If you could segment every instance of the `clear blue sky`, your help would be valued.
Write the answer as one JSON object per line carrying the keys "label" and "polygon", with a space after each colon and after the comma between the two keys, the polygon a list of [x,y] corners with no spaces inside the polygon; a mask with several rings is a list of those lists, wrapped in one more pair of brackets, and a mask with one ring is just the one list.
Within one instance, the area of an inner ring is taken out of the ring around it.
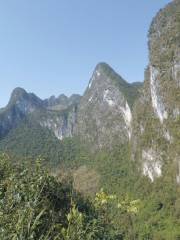
{"label": "clear blue sky", "polygon": [[42,98],[63,93],[69,95],[73,93],[83,93],[87,85],[96,64],[101,61],[107,62],[123,77],[129,82],[138,81],[142,81],[144,76],[144,69],[148,62],[147,39],[147,34],[150,22],[157,11],[171,0],[2,0],[0,3],[0,105],[1,107],[7,104],[11,91],[18,86],[25,88],[29,92],[33,92]]}

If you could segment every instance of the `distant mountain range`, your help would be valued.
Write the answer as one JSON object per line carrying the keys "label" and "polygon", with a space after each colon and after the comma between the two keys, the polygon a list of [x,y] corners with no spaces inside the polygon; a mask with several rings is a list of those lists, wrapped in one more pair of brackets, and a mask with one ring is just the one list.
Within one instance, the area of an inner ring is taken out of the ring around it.
{"label": "distant mountain range", "polygon": [[1,139],[5,138],[25,120],[30,119],[41,127],[51,130],[55,137],[61,140],[67,137],[72,137],[77,136],[94,145],[95,148],[110,147],[113,143],[116,135],[120,141],[125,142],[130,138],[131,132],[131,112],[134,102],[139,95],[139,92],[142,86],[142,83],[137,83],[129,84],[123,79],[108,65],[104,63],[97,64],[97,66],[89,83],[89,85],[82,97],[79,95],[73,95],[69,98],[63,94],[56,98],[53,96],[48,99],[42,100],[32,93],[27,93],[24,89],[18,88],[14,89],[8,104],[5,108],[0,110],[0,133]]}

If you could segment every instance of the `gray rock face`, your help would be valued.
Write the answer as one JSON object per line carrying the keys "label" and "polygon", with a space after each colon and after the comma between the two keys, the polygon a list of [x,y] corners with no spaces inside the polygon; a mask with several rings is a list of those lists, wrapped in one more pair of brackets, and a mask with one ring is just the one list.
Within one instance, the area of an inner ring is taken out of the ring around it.
{"label": "gray rock face", "polygon": [[66,137],[78,136],[82,141],[88,145],[90,150],[94,151],[105,148],[111,149],[115,145],[130,143],[132,154],[132,159],[136,162],[138,167],[142,174],[149,177],[152,182],[173,167],[174,178],[180,185],[180,13],[180,0],[174,0],[163,9],[157,15],[153,20],[149,32],[149,64],[145,72],[145,79],[143,87],[141,83],[137,83],[129,84],[118,75],[111,67],[104,63],[99,63],[95,69],[87,89],[82,97],[78,95],[73,95],[69,98],[63,94],[56,98],[53,96],[43,101],[34,95],[20,88],[16,88],[13,92],[10,100],[6,108],[0,110],[0,139],[6,136],[11,129],[16,128],[19,123],[26,117],[37,123],[42,127],[47,128],[53,132],[56,137],[60,140]]}
{"label": "gray rock face", "polygon": [[60,95],[60,96],[56,98],[55,96],[52,96],[48,99],[46,99],[43,101],[46,108],[50,110],[61,111],[61,110],[65,110],[66,109],[72,105],[78,105],[80,101],[81,97],[80,95],[76,94],[71,95],[69,98],[63,94]]}
{"label": "gray rock face", "polygon": [[51,96],[49,99],[45,99],[44,102],[45,106],[50,109],[53,109],[55,106],[56,110],[59,106],[59,109],[63,109],[67,107],[68,105],[68,97],[63,94],[61,95],[60,96],[56,98],[55,96]]}
{"label": "gray rock face", "polygon": [[80,95],[73,95],[69,98],[65,97],[61,94],[59,98],[52,97],[48,100],[45,100],[45,104],[48,111],[42,116],[38,117],[41,126],[46,127],[54,132],[56,137],[61,140],[65,137],[79,136],[85,143],[90,144],[92,149],[99,149],[105,147],[111,148],[115,142],[119,141],[121,144],[129,141],[131,137],[131,123],[132,119],[131,112],[131,108],[134,101],[137,97],[139,92],[138,91],[141,86],[140,83],[129,84],[124,80],[111,68],[105,62],[97,65],[95,70],[83,97],[80,99]]}
{"label": "gray rock face", "polygon": [[94,72],[87,88],[84,95],[81,100],[78,111],[78,125],[77,129],[79,136],[90,144],[91,144],[91,148],[99,149],[105,147],[112,147],[115,142],[124,143],[128,142],[131,138],[131,133],[132,129],[131,125],[132,121],[132,116],[130,107],[129,100],[126,96],[125,89],[129,89],[130,92],[133,88],[133,87],[122,79],[117,73],[105,63],[100,63],[102,64],[98,64]]}
{"label": "gray rock face", "polygon": [[[156,177],[161,176],[165,167],[167,168],[168,163],[172,166],[173,164],[179,166],[180,158],[180,141],[179,143],[180,135],[179,131],[180,127],[180,64],[180,11],[180,0],[175,0],[169,4],[164,9],[159,12],[152,22],[149,33],[149,42],[150,62],[145,74],[145,82],[142,96],[134,108],[133,115],[134,120],[133,125],[133,134],[132,141],[133,148],[132,152],[133,156],[138,162],[141,161],[138,165],[143,173],[149,177],[153,181]],[[175,167],[176,171],[180,167]]]}
{"label": "gray rock face", "polygon": [[57,99],[53,96],[48,99],[44,100],[44,103],[47,109],[44,115],[39,117],[38,120],[41,126],[47,128],[52,131],[58,139],[62,140],[66,137],[73,137],[76,131],[75,128],[76,128],[77,116],[77,108],[81,98],[81,96],[77,94],[74,94],[68,98],[68,97],[63,94],[61,94]]}
{"label": "gray rock face", "polygon": [[4,137],[11,129],[16,128],[21,121],[25,118],[30,118],[41,126],[47,128],[52,131],[57,138],[61,140],[66,137],[78,136],[87,144],[91,143],[91,149],[99,149],[105,147],[111,148],[114,143],[126,143],[131,139],[132,129],[132,118],[131,109],[133,104],[139,93],[140,83],[129,84],[118,75],[111,67],[104,63],[102,63],[97,65],[87,89],[83,97],[81,99],[80,95],[75,94],[69,97],[69,98],[63,94],[58,97],[53,96],[48,99],[42,100],[37,97],[32,93],[28,93],[24,90],[20,88],[16,88],[13,92],[8,106],[0,111],[0,137]]}
{"label": "gray rock face", "polygon": [[12,93],[11,98],[6,108],[0,110],[0,138],[4,137],[12,129],[17,127],[21,122],[24,118],[32,116],[31,120],[38,123],[42,126],[52,130],[56,137],[61,140],[65,137],[72,137],[75,131],[74,128],[76,123],[77,113],[77,105],[80,100],[80,95],[73,95],[69,98],[64,95],[60,95],[58,98],[52,97],[43,101],[33,94],[31,93],[27,93],[24,89],[20,88],[16,88]]}
{"label": "gray rock face", "polygon": [[24,119],[27,114],[32,113],[36,110],[42,108],[43,104],[43,102],[37,97],[33,94],[28,94],[25,90],[20,88],[16,88],[12,93],[11,98],[6,108],[2,109],[0,112],[0,138],[5,136],[11,129],[16,127],[21,120]]}
{"label": "gray rock face", "polygon": [[75,133],[75,129],[77,121],[77,107],[78,106],[74,105],[64,111],[57,112],[48,111],[42,116],[38,118],[38,121],[41,126],[47,128],[53,132],[56,137],[60,140],[62,140],[67,137],[73,137]]}

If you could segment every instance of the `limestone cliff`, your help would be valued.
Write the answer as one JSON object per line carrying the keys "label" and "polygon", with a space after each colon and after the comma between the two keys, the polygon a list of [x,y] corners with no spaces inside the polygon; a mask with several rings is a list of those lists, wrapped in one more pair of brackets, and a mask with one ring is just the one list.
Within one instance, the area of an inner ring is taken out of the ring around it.
{"label": "limestone cliff", "polygon": [[105,147],[109,148],[113,146],[113,144],[127,143],[131,139],[132,129],[132,115],[131,111],[134,101],[138,96],[140,84],[129,84],[118,75],[111,67],[104,63],[99,63],[96,68],[89,83],[89,85],[84,94],[82,98],[79,106],[78,115],[78,127],[77,131],[81,138],[86,142],[90,144],[91,148],[99,149]]}
{"label": "limestone cliff", "polygon": [[180,158],[180,93],[180,0],[175,0],[169,4],[162,10],[157,15],[153,20],[149,32],[149,57],[150,61],[145,74],[145,81],[142,95],[139,101],[137,102],[133,112],[134,121],[133,122],[133,139],[132,143],[133,149],[133,158],[140,162],[139,167],[145,176],[146,174],[153,181],[155,177],[161,176],[169,166],[173,167],[177,170],[176,177],[179,182],[179,172]]}

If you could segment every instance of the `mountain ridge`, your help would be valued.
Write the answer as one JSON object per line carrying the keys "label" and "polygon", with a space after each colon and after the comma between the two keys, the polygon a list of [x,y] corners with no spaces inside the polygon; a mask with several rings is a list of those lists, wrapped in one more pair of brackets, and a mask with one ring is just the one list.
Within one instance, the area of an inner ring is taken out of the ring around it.
{"label": "mountain ridge", "polygon": [[[160,11],[153,20],[149,32],[149,63],[145,72],[145,79],[144,83],[128,83],[119,75],[106,63],[100,63],[96,66],[88,85],[82,97],[75,95],[68,100],[67,96],[61,95],[57,98],[51,97],[42,102],[37,99],[34,95],[26,95],[22,89],[16,89],[14,100],[18,95],[20,98],[25,97],[25,104],[19,104],[19,102],[13,105],[11,100],[11,110],[8,116],[9,112],[0,111],[0,136],[5,137],[9,130],[16,128],[19,122],[26,117],[33,116],[31,119],[37,123],[42,127],[51,131],[57,139],[62,140],[70,138],[78,137],[83,145],[89,146],[89,150],[93,153],[103,150],[112,150],[115,146],[130,145],[131,160],[135,162],[140,174],[146,176],[153,182],[168,171],[169,166],[175,165],[172,170],[175,181],[180,182],[180,176],[179,143],[180,135],[179,131],[180,99],[179,91],[180,83],[180,49],[179,45],[180,39],[180,19],[179,15],[180,9],[180,1],[176,0],[167,5],[164,9]],[[42,103],[42,109],[38,108]],[[30,97],[31,102],[28,101]]]}
{"label": "mountain ridge", "polygon": [[[11,121],[6,128],[8,129],[5,131],[4,135],[12,128],[17,127],[18,123],[26,117],[30,115],[36,116],[35,119],[39,118],[39,123],[41,127],[45,127],[53,131],[56,137],[61,140],[65,137],[72,137],[75,135],[82,135],[81,126],[79,127],[77,123],[82,115],[78,109],[80,109],[84,101],[87,91],[90,86],[90,82],[89,85],[85,92],[83,96],[77,95],[79,94],[74,94],[68,97],[63,94],[59,95],[59,97],[51,96],[50,98],[43,100],[39,98],[33,93],[27,93],[24,89],[20,88],[15,88],[12,93],[10,100],[8,104],[0,113],[0,123],[1,129],[3,129],[2,112],[6,115],[5,119],[8,118],[8,113],[11,113]],[[121,89],[119,92],[124,92],[124,96],[130,90],[134,91],[135,98],[138,94],[138,90],[141,86],[141,83],[129,84],[116,73],[108,64],[104,63],[100,63],[95,67],[94,73],[98,71],[105,77],[100,79],[93,74],[92,79],[96,82],[100,82],[101,86],[97,85],[98,90],[99,92],[103,89],[99,89],[105,84],[105,79],[109,79],[109,84],[115,86],[119,84],[118,88]],[[128,102],[130,98],[131,92],[128,97]],[[100,101],[102,102],[105,101],[105,98]],[[123,116],[119,116],[120,120]],[[130,109],[126,109],[129,111],[130,115]],[[4,120],[5,124],[6,120]]]}

